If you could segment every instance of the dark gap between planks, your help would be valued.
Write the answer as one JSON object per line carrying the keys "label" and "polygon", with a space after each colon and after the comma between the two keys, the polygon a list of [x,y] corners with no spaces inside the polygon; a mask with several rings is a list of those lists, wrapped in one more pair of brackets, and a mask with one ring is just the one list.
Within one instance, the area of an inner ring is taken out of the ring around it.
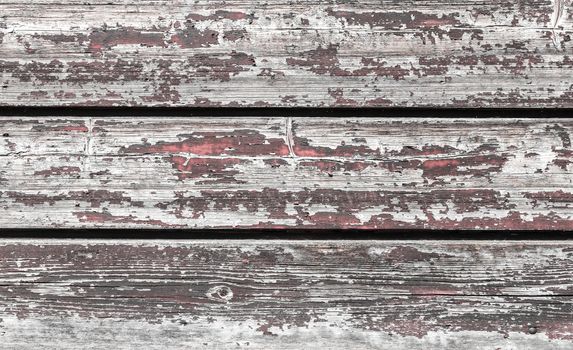
{"label": "dark gap between planks", "polygon": [[194,117],[198,116],[219,117],[275,116],[294,117],[393,117],[440,118],[557,118],[573,116],[573,108],[554,109],[532,108],[420,108],[413,107],[395,108],[349,108],[345,107],[327,108],[252,107],[248,108],[214,107],[210,108],[194,107],[127,107],[0,107],[0,117],[9,116],[20,116],[27,117],[50,116],[54,117],[63,116],[90,117],[128,117],[137,116]]}
{"label": "dark gap between planks", "polygon": [[572,232],[564,231],[518,231],[496,230],[460,230],[444,231],[422,230],[373,230],[337,229],[248,229],[244,228],[230,229],[111,229],[107,228],[73,229],[62,229],[41,228],[37,229],[0,229],[0,238],[32,238],[93,239],[184,239],[219,240],[223,239],[238,240],[246,239],[273,240],[379,240],[384,241],[401,240],[462,240],[479,241],[486,240],[509,241],[534,240],[573,240]]}

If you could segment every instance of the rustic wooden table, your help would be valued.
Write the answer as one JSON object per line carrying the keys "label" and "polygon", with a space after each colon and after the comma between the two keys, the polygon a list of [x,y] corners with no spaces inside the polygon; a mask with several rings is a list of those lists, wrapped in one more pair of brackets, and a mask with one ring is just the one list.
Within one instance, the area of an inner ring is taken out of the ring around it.
{"label": "rustic wooden table", "polygon": [[573,349],[573,116],[573,6],[566,0],[489,1],[397,0],[314,1],[202,0],[0,0],[0,349],[305,349]]}

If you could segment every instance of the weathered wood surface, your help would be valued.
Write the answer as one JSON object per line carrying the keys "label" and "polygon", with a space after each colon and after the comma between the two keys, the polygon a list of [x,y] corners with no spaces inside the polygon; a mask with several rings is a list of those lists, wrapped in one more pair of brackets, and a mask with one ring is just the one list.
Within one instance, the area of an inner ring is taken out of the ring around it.
{"label": "weathered wood surface", "polygon": [[346,1],[242,1],[124,0],[120,1],[0,0],[0,105],[122,105],[243,106],[424,106],[573,107],[572,49],[573,11],[569,0],[467,1],[428,0],[420,1],[368,0]]}
{"label": "weathered wood surface", "polygon": [[498,119],[458,120],[339,118],[30,118],[12,117],[0,120],[0,226],[17,228],[80,227],[151,228],[337,228],[382,229],[540,229],[573,230],[573,151],[571,147],[572,119]]}
{"label": "weathered wood surface", "polygon": [[302,343],[323,348],[383,349],[571,349],[573,345],[573,279],[573,244],[564,241],[545,243],[531,241],[506,243],[363,241],[359,242],[323,241],[235,241],[151,241],[3,240],[0,245],[0,336],[5,349],[58,349],[100,349],[113,343],[115,348],[179,349],[185,346],[200,348],[299,349]]}

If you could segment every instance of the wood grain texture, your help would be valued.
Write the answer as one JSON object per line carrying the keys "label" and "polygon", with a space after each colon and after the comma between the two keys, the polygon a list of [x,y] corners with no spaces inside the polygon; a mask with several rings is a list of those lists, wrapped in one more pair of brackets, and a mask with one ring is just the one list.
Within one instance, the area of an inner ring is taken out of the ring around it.
{"label": "wood grain texture", "polygon": [[0,105],[79,105],[254,106],[420,106],[573,107],[572,53],[573,11],[570,0],[466,1],[426,0],[422,1],[366,0],[349,1],[281,0],[269,2],[254,0],[199,1],[167,0],[114,1],[0,0]]}
{"label": "wood grain texture", "polygon": [[446,229],[573,230],[573,151],[571,147],[572,119],[441,119],[307,118],[28,118],[12,117],[0,120],[0,224],[4,228],[95,228],[319,228],[394,229]]}
{"label": "wood grain texture", "polygon": [[573,282],[570,277],[573,266],[573,245],[565,241],[504,243],[365,241],[358,242],[324,241],[170,241],[3,240],[0,244],[0,329],[3,348],[34,349],[41,343],[43,349],[102,349],[112,344],[119,349],[156,349],[207,348],[298,349],[302,343],[324,348],[385,349],[393,348],[430,349],[570,349],[573,345]]}

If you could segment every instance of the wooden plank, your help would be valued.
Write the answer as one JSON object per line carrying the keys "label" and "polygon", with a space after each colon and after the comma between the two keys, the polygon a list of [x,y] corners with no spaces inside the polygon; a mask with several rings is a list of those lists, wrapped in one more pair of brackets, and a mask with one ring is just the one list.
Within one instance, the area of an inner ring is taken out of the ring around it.
{"label": "wooden plank", "polygon": [[573,245],[566,241],[545,242],[533,241],[518,242],[362,241],[191,241],[3,240],[0,245],[0,326],[3,347],[35,350],[40,343],[43,349],[99,349],[108,347],[157,349],[206,348],[298,349],[303,343],[327,348],[386,349],[390,348],[437,349],[465,347],[471,349],[570,349],[573,345],[573,283],[570,277],[573,266]]}
{"label": "wooden plank", "polygon": [[77,105],[252,106],[420,106],[573,107],[572,55],[573,9],[566,0],[489,1],[475,0],[460,1],[430,0],[417,1],[367,0],[348,1],[282,0],[269,2],[254,0],[197,0],[81,1],[42,0],[26,1],[0,0],[0,78],[1,84],[0,105]]}
{"label": "wooden plank", "polygon": [[380,229],[481,229],[573,230],[573,152],[571,147],[572,119],[457,119],[281,118],[26,118],[12,117],[0,120],[0,226],[7,228],[91,228],[333,228]]}

